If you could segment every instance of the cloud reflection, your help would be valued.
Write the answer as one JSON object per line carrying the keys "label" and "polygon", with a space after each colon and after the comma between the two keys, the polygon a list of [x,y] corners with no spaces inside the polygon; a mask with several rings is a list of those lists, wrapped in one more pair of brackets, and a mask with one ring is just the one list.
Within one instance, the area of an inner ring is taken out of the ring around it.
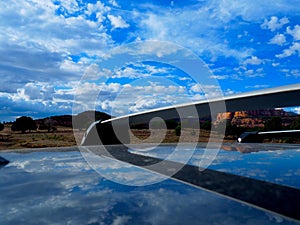
{"label": "cloud reflection", "polygon": [[[0,203],[1,214],[0,224],[111,224],[115,225],[122,224],[259,224],[293,224],[293,223],[253,208],[196,188],[191,187],[168,179],[158,184],[138,187],[121,185],[110,181],[102,177],[86,164],[79,152],[36,152],[27,154],[9,153],[4,153],[3,156],[11,161],[9,165],[1,169],[0,190],[1,194]],[[107,166],[108,171],[112,171],[117,165],[100,165],[98,169],[103,169]],[[138,179],[148,179],[146,176]],[[132,167],[130,173],[134,174]]]}
{"label": "cloud reflection", "polygon": [[[241,144],[237,150],[236,145],[232,145],[225,146],[226,151],[220,151],[208,168],[211,169],[247,177],[289,186],[300,188],[300,175],[298,163],[300,161],[299,146],[283,145],[262,145],[258,144],[246,145]],[[154,150],[145,152],[131,151],[133,153],[165,159],[168,155],[172,153],[172,146],[160,146]],[[198,166],[204,156],[204,150],[207,154],[205,155],[209,158],[209,149],[205,150],[205,146],[198,146],[188,164]],[[185,150],[181,152],[172,159],[175,161],[180,162],[180,156],[188,151],[188,145]],[[247,154],[244,154],[243,147],[245,147]]]}

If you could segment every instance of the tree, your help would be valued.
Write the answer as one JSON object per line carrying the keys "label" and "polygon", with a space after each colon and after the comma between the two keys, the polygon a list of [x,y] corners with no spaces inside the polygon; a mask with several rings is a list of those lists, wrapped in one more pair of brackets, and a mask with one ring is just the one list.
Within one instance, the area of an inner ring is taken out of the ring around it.
{"label": "tree", "polygon": [[0,130],[1,132],[4,128],[4,124],[0,123]]}
{"label": "tree", "polygon": [[234,138],[236,138],[240,136],[244,131],[245,133],[245,128],[236,126],[237,125],[232,125],[230,121],[228,120],[222,120],[216,125],[216,129],[219,130],[220,128],[221,132],[224,128],[225,126],[225,137],[229,137],[230,136]]}
{"label": "tree", "polygon": [[35,122],[31,117],[23,116],[19,118],[17,118],[15,122],[13,122],[11,129],[13,131],[22,131],[20,132],[25,133],[28,129],[29,131],[33,130],[36,130],[37,128],[37,126]]}
{"label": "tree", "polygon": [[279,117],[272,117],[272,118],[266,121],[264,128],[265,131],[277,131],[282,130],[282,119]]}
{"label": "tree", "polygon": [[55,122],[51,117],[46,119],[45,118],[44,125],[48,131],[48,132],[52,131],[56,131],[57,129],[55,126]]}
{"label": "tree", "polygon": [[205,130],[211,130],[212,125],[211,121],[205,121],[204,123],[200,125],[201,128]]}
{"label": "tree", "polygon": [[237,125],[232,125],[231,123],[227,123],[226,126],[225,136],[233,136],[235,138],[239,137],[244,131],[245,133],[245,128],[236,126]]}
{"label": "tree", "polygon": [[296,130],[300,129],[300,117],[299,117],[295,120],[294,120],[290,126],[290,129],[292,129]]}
{"label": "tree", "polygon": [[175,129],[175,132],[176,136],[180,136],[181,134],[181,126],[179,123]]}

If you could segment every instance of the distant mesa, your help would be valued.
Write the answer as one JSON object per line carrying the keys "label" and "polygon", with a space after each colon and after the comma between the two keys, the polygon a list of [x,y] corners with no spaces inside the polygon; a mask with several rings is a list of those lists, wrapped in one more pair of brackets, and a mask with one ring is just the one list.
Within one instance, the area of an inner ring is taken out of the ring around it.
{"label": "distant mesa", "polygon": [[281,117],[283,121],[283,125],[285,126],[290,125],[293,121],[292,117],[298,116],[296,115],[298,114],[291,112],[287,112],[282,109],[265,109],[263,110],[259,110],[243,111],[233,112],[219,113],[217,117],[216,122],[217,123],[221,121],[226,120],[230,121],[232,125],[236,125],[237,126],[250,128],[259,127],[264,127],[264,123],[267,118],[274,117]]}

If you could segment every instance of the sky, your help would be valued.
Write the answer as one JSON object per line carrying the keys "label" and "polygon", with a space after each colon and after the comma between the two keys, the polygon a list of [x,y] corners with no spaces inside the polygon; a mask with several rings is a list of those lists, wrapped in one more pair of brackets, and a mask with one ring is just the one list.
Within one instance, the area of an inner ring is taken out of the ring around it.
{"label": "sky", "polygon": [[[128,1],[114,0],[8,0],[1,3],[0,14],[0,121],[14,121],[17,117],[25,115],[35,118],[41,118],[53,115],[74,114],[87,110],[95,109],[117,116],[170,105],[184,103],[278,86],[300,83],[300,2],[296,0],[267,0],[261,1],[216,0],[160,1],[150,0]],[[199,71],[188,68],[192,61]]]}

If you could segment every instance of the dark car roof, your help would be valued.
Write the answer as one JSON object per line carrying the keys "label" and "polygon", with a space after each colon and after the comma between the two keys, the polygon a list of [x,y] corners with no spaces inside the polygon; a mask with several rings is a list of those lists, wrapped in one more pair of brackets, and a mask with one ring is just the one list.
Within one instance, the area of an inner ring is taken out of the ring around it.
{"label": "dark car roof", "polygon": [[[141,166],[132,165],[135,163],[122,162],[103,155],[97,166],[88,164],[81,152],[77,148],[41,149],[34,151],[3,151],[0,155],[11,162],[0,169],[1,176],[0,183],[1,196],[0,201],[1,211],[0,224],[7,224],[278,224],[297,224],[297,218],[280,214],[276,205],[276,198],[270,199],[270,195],[265,197],[256,195],[254,186],[247,186],[256,182],[276,191],[283,187],[282,193],[292,190],[297,194],[300,188],[300,173],[298,168],[300,146],[295,145],[264,145],[252,144],[248,145],[224,145],[222,149],[218,154],[212,164],[206,169],[194,176],[192,169],[181,174],[177,173],[171,178],[157,172],[150,171]],[[274,208],[275,212],[270,208],[265,209],[252,203],[248,203],[242,198],[228,195],[209,183],[222,184],[222,178],[230,179],[237,178],[224,182],[227,186],[220,189],[236,191],[235,186],[244,191],[243,195],[252,195],[252,199],[260,198],[260,202],[269,201]],[[164,145],[148,151],[138,152],[135,148],[129,149],[129,153],[139,157],[158,158],[162,159],[174,149],[174,145]],[[187,164],[188,169],[197,167],[205,148],[200,144]],[[292,202],[291,196],[286,196],[285,206],[292,206],[283,212],[299,210]],[[188,145],[177,154],[178,160],[188,149]],[[253,152],[247,154],[240,152]],[[111,149],[119,149],[115,146]]]}

